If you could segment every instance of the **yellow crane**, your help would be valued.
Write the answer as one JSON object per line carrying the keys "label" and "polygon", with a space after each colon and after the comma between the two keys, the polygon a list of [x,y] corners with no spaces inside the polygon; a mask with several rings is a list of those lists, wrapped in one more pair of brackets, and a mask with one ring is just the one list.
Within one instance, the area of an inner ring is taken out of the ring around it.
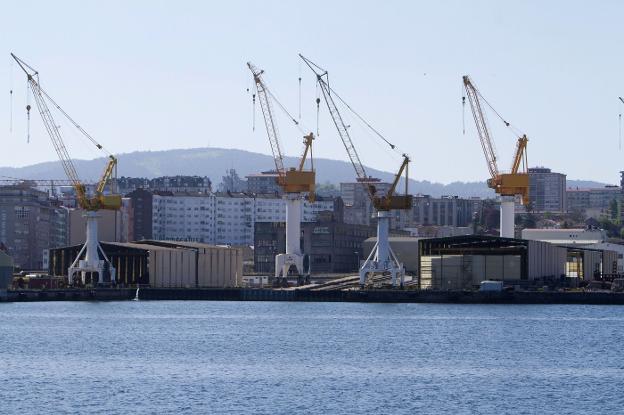
{"label": "yellow crane", "polygon": [[[299,53],[300,57],[314,73],[332,119],[356,173],[357,181],[366,185],[367,193],[373,205],[377,211],[377,241],[372,251],[360,269],[360,285],[364,286],[368,278],[378,274],[391,274],[392,284],[396,286],[398,278],[403,283],[405,272],[403,265],[398,260],[389,243],[390,210],[409,210],[412,206],[412,197],[408,193],[408,167],[410,160],[406,154],[402,155],[402,163],[389,189],[383,194],[379,195],[374,183],[367,174],[354,145],[346,125],[332,96],[336,96],[342,101],[329,85],[328,78],[328,72]],[[405,172],[405,192],[402,196],[395,193],[403,172]],[[378,135],[394,150],[394,145],[390,143],[357,114],[362,121]]]}
{"label": "yellow crane", "polygon": [[[12,53],[10,54],[27,76],[27,81],[42,119],[45,128],[50,138],[64,170],[75,191],[78,205],[85,210],[86,224],[86,241],[68,271],[69,284],[73,284],[74,275],[79,274],[84,285],[88,278],[101,285],[115,282],[115,269],[107,258],[98,241],[97,214],[98,210],[118,210],[121,206],[121,196],[117,194],[105,194],[105,187],[113,175],[117,165],[117,160],[112,154],[108,153],[108,160],[103,173],[93,192],[89,194],[85,185],[80,179],[73,162],[66,147],[59,127],[54,119],[48,103],[58,110],[71,124],[100,150],[104,151],[103,146],[96,141],[55,102],[41,87],[39,80],[39,72]],[[29,105],[26,111],[30,111]]]}
{"label": "yellow crane", "polygon": [[[285,111],[294,122],[298,124],[275,97],[268,88],[262,77],[264,71],[257,68],[250,62],[246,63],[253,75],[259,102],[261,107],[278,177],[278,184],[284,191],[286,203],[286,252],[276,256],[275,273],[275,281],[277,285],[286,285],[290,268],[295,267],[298,275],[298,282],[302,283],[309,279],[309,270],[304,270],[305,256],[300,249],[301,219],[301,205],[303,197],[306,193],[312,203],[315,199],[315,174],[312,153],[312,145],[315,137],[311,132],[304,136],[304,147],[303,154],[297,167],[288,169],[284,167],[283,155],[274,111],[272,103],[274,101]],[[310,155],[310,170],[305,170],[305,164],[308,154]]]}
{"label": "yellow crane", "polygon": [[529,180],[527,154],[528,137],[524,134],[518,137],[514,156],[509,173],[501,172],[498,167],[497,156],[492,139],[492,135],[488,126],[483,108],[482,102],[489,106],[508,128],[511,124],[503,119],[489,104],[483,97],[469,77],[466,74],[463,78],[463,83],[473,116],[490,175],[487,181],[488,186],[501,196],[501,206],[500,237],[514,237],[514,219],[515,197],[520,196],[522,203],[526,205],[529,201]]}

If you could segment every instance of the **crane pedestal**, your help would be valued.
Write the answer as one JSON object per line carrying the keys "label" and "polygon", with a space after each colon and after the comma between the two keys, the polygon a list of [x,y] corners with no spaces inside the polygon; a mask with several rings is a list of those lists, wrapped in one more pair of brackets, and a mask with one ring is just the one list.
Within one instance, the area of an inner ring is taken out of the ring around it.
{"label": "crane pedestal", "polygon": [[386,211],[378,211],[377,218],[378,218],[377,227],[377,241],[371,252],[360,269],[360,287],[366,284],[368,277],[377,274],[390,274],[392,279],[392,285],[396,286],[399,279],[401,287],[404,282],[405,270],[403,264],[399,262],[391,248],[389,242],[390,212]]}
{"label": "crane pedestal", "polygon": [[275,277],[276,281],[280,286],[286,283],[291,267],[294,266],[296,270],[299,283],[303,277],[307,277],[304,268],[304,256],[301,251],[300,245],[301,223],[301,206],[302,200],[300,195],[295,193],[287,193],[285,197],[286,201],[286,253],[276,255],[275,262]]}
{"label": "crane pedestal", "polygon": [[500,221],[500,237],[511,238],[515,237],[515,196],[501,196]]}
{"label": "crane pedestal", "polygon": [[[99,285],[109,285],[115,283],[116,271],[105,254],[98,241],[98,219],[99,217],[95,211],[87,211],[85,215],[86,221],[86,241],[72,264],[68,270],[68,282],[70,286],[74,284],[74,279],[77,275],[84,286],[87,282],[87,276],[91,275],[91,283]],[[104,278],[107,271],[110,275],[110,279]],[[105,260],[100,260],[100,252]]]}

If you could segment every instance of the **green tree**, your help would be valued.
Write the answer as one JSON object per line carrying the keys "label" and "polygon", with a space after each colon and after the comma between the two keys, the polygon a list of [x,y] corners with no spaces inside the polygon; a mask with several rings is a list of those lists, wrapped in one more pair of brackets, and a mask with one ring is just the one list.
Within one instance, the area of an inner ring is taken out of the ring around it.
{"label": "green tree", "polygon": [[609,205],[609,209],[610,217],[611,221],[615,223],[619,222],[619,215],[620,217],[619,210],[619,205],[616,199],[612,199]]}

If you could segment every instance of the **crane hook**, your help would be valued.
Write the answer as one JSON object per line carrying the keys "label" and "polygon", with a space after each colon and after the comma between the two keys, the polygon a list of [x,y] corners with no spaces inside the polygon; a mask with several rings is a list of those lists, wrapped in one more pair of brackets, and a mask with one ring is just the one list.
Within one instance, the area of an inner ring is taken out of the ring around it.
{"label": "crane hook", "polygon": [[252,131],[255,131],[255,109],[256,99],[256,95],[255,92],[252,96]]}
{"label": "crane hook", "polygon": [[30,141],[30,114],[31,106],[29,103],[26,107],[27,113],[27,143],[31,142]]}
{"label": "crane hook", "polygon": [[462,96],[462,123],[463,135],[465,135],[465,105],[466,97],[464,96]]}
{"label": "crane hook", "polygon": [[317,108],[317,134],[316,132],[317,138],[319,135],[319,123],[320,105],[320,97],[317,96],[316,100]]}

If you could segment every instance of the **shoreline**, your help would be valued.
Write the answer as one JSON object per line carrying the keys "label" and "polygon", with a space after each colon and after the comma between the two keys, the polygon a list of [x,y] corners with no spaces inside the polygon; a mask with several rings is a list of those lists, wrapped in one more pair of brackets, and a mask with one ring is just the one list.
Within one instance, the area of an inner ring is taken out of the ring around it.
{"label": "shoreline", "polygon": [[[199,301],[279,301],[302,302],[350,302],[373,303],[436,303],[459,304],[571,304],[606,305],[624,305],[624,293],[619,293],[604,291],[514,291],[492,292],[465,291],[399,290],[327,290],[319,291],[299,290],[236,288],[140,288],[139,300],[150,301],[194,300]],[[98,288],[92,289],[23,290],[0,292],[0,302],[72,301],[130,301],[135,299],[136,288]]]}

